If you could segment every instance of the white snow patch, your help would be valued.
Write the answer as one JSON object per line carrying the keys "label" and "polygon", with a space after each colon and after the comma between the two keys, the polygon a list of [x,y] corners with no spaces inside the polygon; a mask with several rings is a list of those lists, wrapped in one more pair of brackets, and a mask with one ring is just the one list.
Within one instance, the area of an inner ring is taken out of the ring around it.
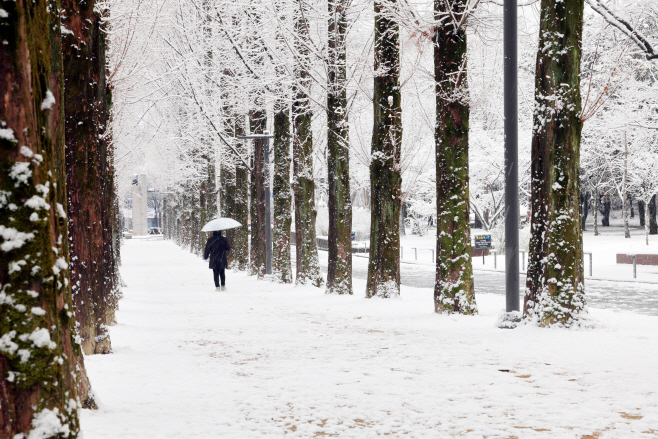
{"label": "white snow patch", "polygon": [[34,238],[35,235],[33,233],[29,233],[21,232],[16,229],[0,225],[0,235],[4,240],[0,247],[3,251],[7,252],[14,249],[22,247],[26,242]]}
{"label": "white snow patch", "polygon": [[13,133],[14,133],[13,129],[9,128],[0,128],[0,139],[3,139],[15,142],[16,140]]}
{"label": "white snow patch", "polygon": [[46,95],[41,105],[41,110],[49,110],[56,102],[55,98],[51,91],[47,89],[46,94]]}
{"label": "white snow patch", "polygon": [[45,201],[45,199],[37,195],[34,195],[24,203],[25,205],[26,206],[31,208],[35,210],[38,210],[42,208],[45,209],[49,209],[50,205]]}
{"label": "white snow patch", "polygon": [[11,168],[9,175],[12,179],[16,180],[15,188],[17,187],[22,183],[28,184],[28,179],[32,176],[32,172],[29,168],[31,164],[28,162],[16,162]]}
{"label": "white snow patch", "polygon": [[59,410],[56,408],[52,410],[46,408],[33,416],[32,423],[33,430],[32,428],[27,439],[44,439],[61,436],[62,437],[69,437],[70,433],[69,425],[62,423],[59,417]]}
{"label": "white snow patch", "polygon": [[53,269],[54,274],[57,275],[59,274],[61,270],[65,270],[68,268],[68,264],[66,262],[64,258],[58,258],[55,264],[52,269]]}
{"label": "white snow patch", "polygon": [[40,348],[46,348],[54,349],[57,345],[51,341],[50,335],[49,331],[45,328],[37,328],[29,335],[28,339],[36,346]]}

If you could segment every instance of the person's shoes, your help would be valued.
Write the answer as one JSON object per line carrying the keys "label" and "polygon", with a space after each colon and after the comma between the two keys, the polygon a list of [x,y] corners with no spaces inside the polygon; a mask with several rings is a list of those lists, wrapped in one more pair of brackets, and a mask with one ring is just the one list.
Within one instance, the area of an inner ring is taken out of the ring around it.
{"label": "person's shoes", "polygon": [[221,291],[220,287],[216,287],[216,290],[214,291],[218,292]]}
{"label": "person's shoes", "polygon": [[221,291],[226,291],[226,287],[225,286],[221,286]]}

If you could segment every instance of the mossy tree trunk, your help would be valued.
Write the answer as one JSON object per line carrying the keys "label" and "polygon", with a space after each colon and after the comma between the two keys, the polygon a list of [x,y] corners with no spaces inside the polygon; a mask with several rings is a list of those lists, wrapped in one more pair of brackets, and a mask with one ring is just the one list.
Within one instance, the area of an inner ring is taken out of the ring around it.
{"label": "mossy tree trunk", "polygon": [[0,21],[0,74],[0,242],[0,333],[3,339],[0,345],[0,438],[11,438],[40,436],[33,426],[49,421],[58,433],[68,432],[67,437],[74,438],[79,434],[79,409],[89,389],[75,322],[70,280],[66,202],[67,192],[65,176],[63,74],[61,51],[60,3],[18,0],[2,3],[3,14]]}
{"label": "mossy tree trunk", "polygon": [[466,12],[464,2],[435,0],[435,18],[454,16],[452,20],[448,19],[434,32],[434,57],[436,101],[436,116],[435,139],[437,204],[436,272],[434,294],[435,313],[477,314],[477,307],[474,294],[474,283],[471,257],[468,138],[469,130],[469,112],[467,70],[467,37],[465,28],[457,25]]}
{"label": "mossy tree trunk", "polygon": [[292,217],[291,213],[292,205],[292,196],[290,184],[291,161],[290,140],[290,110],[288,104],[279,101],[278,109],[274,117],[274,139],[273,143],[274,163],[273,188],[273,239],[272,272],[275,280],[282,283],[292,283],[292,275],[290,242]]}
{"label": "mossy tree trunk", "polygon": [[371,217],[370,250],[366,297],[398,297],[400,292],[400,237],[401,179],[400,163],[402,134],[401,109],[401,95],[399,82],[400,68],[399,26],[385,7],[392,7],[395,1],[384,3],[375,0],[375,52],[374,67],[376,73],[374,79],[374,120],[372,137],[370,174],[371,190]]}
{"label": "mossy tree trunk", "polygon": [[117,301],[118,289],[112,237],[114,193],[113,153],[108,131],[111,101],[111,93],[106,80],[106,41],[100,13],[96,1],[62,0],[64,14],[63,25],[69,31],[63,35],[63,54],[66,95],[65,107],[66,117],[66,160],[69,197],[69,230],[70,234],[73,289],[77,320],[80,324],[83,350],[87,354],[112,352],[107,325],[113,323],[111,319]]}
{"label": "mossy tree trunk", "polygon": [[[313,144],[311,124],[312,116],[309,99],[311,79],[308,73],[309,53],[307,42],[310,40],[308,24],[305,18],[307,14],[305,10],[296,10],[295,23],[297,34],[296,46],[300,57],[300,63],[296,68],[297,82],[294,92],[295,98],[292,109],[293,117],[293,180],[295,213],[296,284],[309,284],[319,287],[323,284],[323,279],[320,273],[316,234],[315,185],[313,175]],[[302,8],[305,2],[300,2]]]}
{"label": "mossy tree trunk", "polygon": [[349,173],[349,131],[347,114],[346,67],[346,57],[347,9],[349,2],[345,0],[329,0],[328,5],[329,18],[328,22],[327,97],[327,143],[328,155],[327,159],[329,195],[328,206],[329,213],[328,248],[328,266],[326,292],[330,294],[352,294],[352,270],[351,237],[352,220]]}
{"label": "mossy tree trunk", "polygon": [[[265,182],[264,177],[264,162],[263,139],[255,139],[253,142],[254,148],[252,169],[251,172],[251,207],[251,245],[250,274],[263,278],[266,273],[266,225],[264,195],[264,186]],[[250,113],[251,134],[263,134],[266,126],[266,114],[264,110],[252,110]]]}
{"label": "mossy tree trunk", "polygon": [[580,181],[579,177],[581,129],[583,124],[579,118],[581,108],[580,79],[581,46],[583,22],[583,0],[542,0],[541,7],[539,48],[537,58],[535,88],[535,108],[531,154],[531,203],[532,215],[529,260],[524,309],[524,318],[532,320],[542,326],[570,326],[579,322],[585,310],[582,234],[579,212]]}

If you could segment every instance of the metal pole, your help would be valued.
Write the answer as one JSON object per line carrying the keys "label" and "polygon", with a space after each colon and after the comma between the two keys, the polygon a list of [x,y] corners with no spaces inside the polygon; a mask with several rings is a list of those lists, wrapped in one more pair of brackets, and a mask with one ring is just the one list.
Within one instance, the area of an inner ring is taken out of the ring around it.
{"label": "metal pole", "polygon": [[497,269],[497,251],[493,251],[494,257],[494,269]]}
{"label": "metal pole", "polygon": [[505,215],[506,288],[506,312],[519,311],[519,215],[518,192],[518,113],[517,64],[517,0],[504,0],[504,132],[505,136],[504,145],[505,171]]}
{"label": "metal pole", "polygon": [[[264,180],[265,210],[266,232],[266,274],[272,274],[272,229],[271,225],[270,194],[270,171],[269,148],[269,137],[264,137],[263,139],[264,157],[264,164],[263,168]],[[264,135],[268,135],[268,131],[264,131]]]}
{"label": "metal pole", "polygon": [[636,278],[636,265],[637,255],[633,255],[633,277]]}

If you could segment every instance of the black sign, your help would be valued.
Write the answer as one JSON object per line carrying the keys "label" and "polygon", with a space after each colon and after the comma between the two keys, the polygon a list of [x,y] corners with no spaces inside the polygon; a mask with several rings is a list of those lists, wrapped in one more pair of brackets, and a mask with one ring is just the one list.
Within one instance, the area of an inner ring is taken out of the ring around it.
{"label": "black sign", "polygon": [[490,249],[491,247],[491,235],[476,235],[475,238],[475,248],[478,249]]}

